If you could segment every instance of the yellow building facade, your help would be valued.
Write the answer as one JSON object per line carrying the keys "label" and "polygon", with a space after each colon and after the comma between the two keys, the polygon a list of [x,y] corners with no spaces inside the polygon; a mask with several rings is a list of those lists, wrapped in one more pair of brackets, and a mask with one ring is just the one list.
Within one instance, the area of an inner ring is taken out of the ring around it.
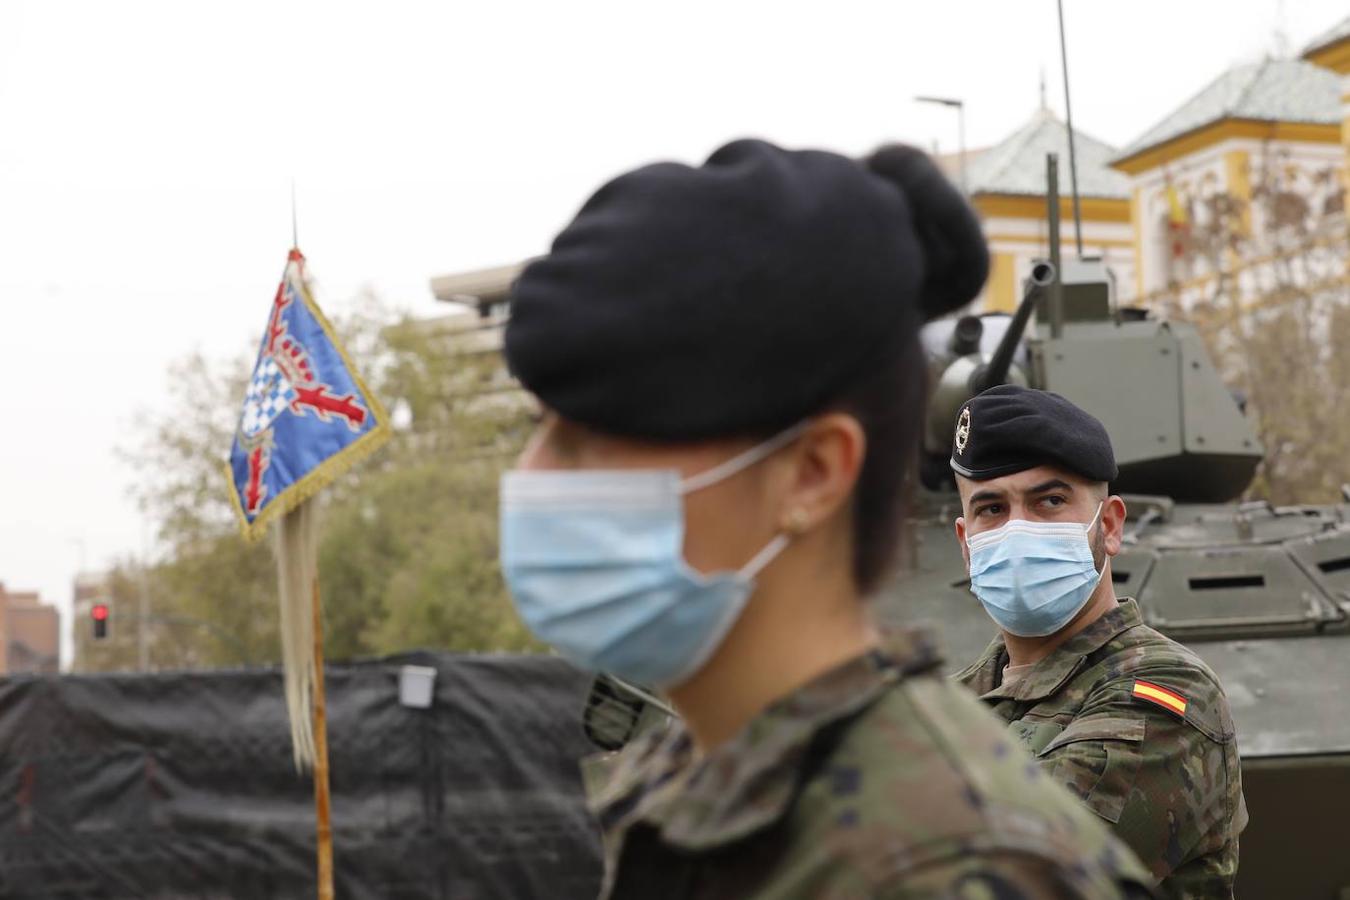
{"label": "yellow building facade", "polygon": [[[1029,275],[1033,261],[1049,254],[1046,196],[1046,154],[1052,152],[1059,156],[1061,246],[1070,254],[1075,246],[1068,133],[1066,125],[1043,107],[1020,129],[995,146],[968,154],[966,179],[971,202],[982,219],[991,254],[991,274],[976,307],[990,312],[1012,312],[1020,299],[1022,281]],[[1079,131],[1074,134],[1085,256],[1102,256],[1117,280],[1118,299],[1133,300],[1134,246],[1131,224],[1128,179],[1108,166],[1115,148]]]}
{"label": "yellow building facade", "polygon": [[[1322,275],[1343,279],[1347,267],[1339,244],[1327,235],[1345,231],[1345,191],[1350,174],[1350,20],[1349,16],[1310,43],[1298,59],[1267,59],[1229,69],[1121,150],[1076,130],[1074,145],[1081,214],[1083,256],[1103,259],[1114,282],[1115,301],[1123,305],[1186,304],[1215,296],[1216,286],[1257,297],[1292,246]],[[1046,200],[1046,153],[1059,157],[1060,245],[1066,258],[1076,253],[1068,127],[1042,104],[1022,127],[994,146],[965,153],[964,161],[952,156],[939,159],[953,180],[961,179],[982,222],[991,253],[990,277],[971,309],[978,312],[1013,312],[1035,260],[1050,256]],[[477,306],[479,316],[496,321],[505,315],[506,287],[521,267],[511,266],[432,279],[436,298]]]}
{"label": "yellow building facade", "polygon": [[1303,59],[1336,74],[1340,80],[1338,85],[1341,117],[1341,141],[1346,155],[1345,170],[1350,173],[1350,16],[1313,41],[1302,54]]}
{"label": "yellow building facade", "polygon": [[[1316,249],[1320,232],[1344,227],[1344,197],[1350,163],[1350,21],[1349,17],[1311,43],[1299,59],[1269,59],[1229,69],[1124,148],[1118,150],[1080,131],[1075,134],[1084,256],[1103,258],[1114,279],[1117,303],[1149,305],[1162,297],[1198,298],[1213,295],[1216,284],[1255,287],[1269,280],[1269,263],[1289,254],[1291,246]],[[1074,252],[1067,127],[1044,108],[1023,127],[996,146],[967,155],[969,195],[982,220],[991,251],[991,275],[975,308],[989,313],[1014,310],[1033,260],[1049,256],[1044,155],[1058,153],[1061,200],[1061,247],[1066,256]]]}
{"label": "yellow building facade", "polygon": [[1335,74],[1306,60],[1269,59],[1228,70],[1121,152],[1111,164],[1128,176],[1136,263],[1135,295],[1145,302],[1163,295],[1181,297],[1185,302],[1213,294],[1217,279],[1231,277],[1225,287],[1239,286],[1251,269],[1313,239],[1319,226],[1343,212],[1345,160],[1339,81]]}

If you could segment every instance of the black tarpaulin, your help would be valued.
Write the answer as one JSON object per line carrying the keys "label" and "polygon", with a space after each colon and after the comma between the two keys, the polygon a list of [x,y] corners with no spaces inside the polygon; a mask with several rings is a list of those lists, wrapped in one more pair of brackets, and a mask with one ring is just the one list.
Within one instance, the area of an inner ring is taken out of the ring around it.
{"label": "black tarpaulin", "polygon": [[[0,898],[306,898],[314,896],[314,822],[312,781],[294,770],[279,669],[127,675],[20,677],[0,681]],[[577,761],[590,751],[579,722],[590,678],[555,658],[416,654],[326,668],[337,896],[343,900],[437,898],[593,898],[598,890],[601,866],[597,832],[585,809]],[[428,710],[399,704],[399,670],[407,663],[436,669],[434,701]]]}

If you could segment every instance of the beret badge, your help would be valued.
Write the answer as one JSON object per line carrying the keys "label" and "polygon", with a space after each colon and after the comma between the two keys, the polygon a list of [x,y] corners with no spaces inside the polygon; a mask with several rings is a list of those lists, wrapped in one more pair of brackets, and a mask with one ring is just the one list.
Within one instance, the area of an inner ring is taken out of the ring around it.
{"label": "beret badge", "polygon": [[958,454],[963,454],[969,441],[971,424],[971,415],[969,407],[965,407],[960,414],[955,434],[955,447]]}

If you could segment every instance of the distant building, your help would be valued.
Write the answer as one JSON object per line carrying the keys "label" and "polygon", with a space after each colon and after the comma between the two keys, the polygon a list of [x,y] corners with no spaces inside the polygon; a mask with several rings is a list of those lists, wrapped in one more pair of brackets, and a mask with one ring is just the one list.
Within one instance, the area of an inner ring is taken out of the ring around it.
{"label": "distant building", "polygon": [[[1071,189],[1072,181],[1067,126],[1043,107],[1021,128],[993,147],[967,152],[965,177],[971,202],[982,219],[991,254],[990,277],[975,305],[981,311],[1013,312],[1021,296],[1023,280],[1029,276],[1034,259],[1049,257],[1046,155],[1052,152],[1058,155],[1061,245],[1066,255],[1074,252],[1075,232]],[[1114,148],[1076,129],[1074,146],[1082,223],[1084,255],[1104,258],[1117,280],[1117,299],[1128,302],[1134,299],[1135,254],[1127,178],[1109,166]],[[959,172],[959,160],[943,159],[945,169],[955,178]]]}
{"label": "distant building", "polygon": [[1312,41],[1303,51],[1302,59],[1336,74],[1339,78],[1339,93],[1341,121],[1341,140],[1348,158],[1346,166],[1350,172],[1350,15],[1338,24]]}
{"label": "distant building", "polygon": [[434,277],[430,282],[434,297],[444,302],[461,304],[474,309],[480,319],[488,322],[503,319],[506,313],[510,285],[521,273],[525,264],[520,263]]}
{"label": "distant building", "polygon": [[419,325],[427,335],[441,340],[449,353],[461,359],[472,379],[459,385],[455,395],[459,399],[473,397],[482,402],[520,404],[519,387],[508,371],[502,358],[504,326],[509,316],[509,289],[524,267],[523,263],[436,277],[431,280],[432,291],[438,300],[466,308],[445,316],[422,320]]}
{"label": "distant building", "polygon": [[[1345,267],[1335,248],[1334,234],[1344,229],[1344,194],[1350,157],[1350,21],[1349,17],[1310,43],[1299,59],[1267,59],[1229,69],[1120,151],[1076,130],[1075,142],[1085,255],[1103,257],[1115,279],[1117,302],[1149,306],[1165,294],[1184,307],[1222,291],[1248,304],[1270,289],[1276,262],[1296,251],[1327,284],[1341,286]],[[965,179],[973,206],[981,216],[991,251],[991,276],[974,308],[978,311],[1012,311],[1033,259],[1049,256],[1045,174],[1045,153],[1058,153],[1062,251],[1073,253],[1070,164],[1066,126],[1042,107],[1027,124],[992,147],[967,151]],[[962,159],[954,153],[940,158],[949,176],[958,181]],[[1319,259],[1317,242],[1323,238],[1328,251]]]}
{"label": "distant building", "polygon": [[42,603],[37,592],[15,592],[7,590],[0,582],[0,674],[39,673],[58,673],[60,668],[60,619],[58,611],[53,607]]}
{"label": "distant building", "polygon": [[1217,293],[1219,277],[1227,294],[1251,295],[1270,273],[1252,268],[1274,260],[1323,221],[1343,213],[1345,158],[1339,77],[1333,72],[1301,59],[1269,59],[1228,70],[1125,148],[1111,164],[1129,177],[1134,242],[1140,263],[1136,272],[1136,293],[1145,299],[1166,291],[1181,296],[1183,304]]}
{"label": "distant building", "polygon": [[[1222,289],[1243,303],[1255,302],[1292,243],[1328,286],[1343,287],[1346,265],[1333,238],[1344,231],[1345,184],[1350,167],[1350,20],[1349,16],[1309,44],[1299,59],[1270,59],[1231,68],[1121,150],[1076,130],[1074,144],[1081,211],[1084,255],[1102,257],[1114,279],[1117,303],[1149,306],[1165,296],[1183,307]],[[1033,260],[1049,256],[1045,154],[1058,153],[1062,252],[1073,255],[1074,237],[1068,128],[1047,109],[1043,105],[1026,124],[993,146],[938,158],[953,181],[964,180],[991,247],[991,274],[972,310],[1010,312],[1016,307]],[[503,321],[510,284],[522,267],[517,265],[432,278],[432,289],[439,300],[467,304],[489,327]],[[488,343],[500,341],[500,328],[489,328]],[[1327,252],[1317,259],[1319,240]]]}
{"label": "distant building", "polygon": [[497,464],[518,454],[528,431],[529,414],[537,405],[508,371],[502,352],[504,327],[508,319],[508,289],[523,268],[523,263],[436,277],[430,280],[434,295],[451,308],[446,314],[399,323],[386,329],[384,335],[394,353],[410,353],[420,375],[438,386],[433,392],[392,400],[393,425],[413,447],[436,453],[457,464]]}

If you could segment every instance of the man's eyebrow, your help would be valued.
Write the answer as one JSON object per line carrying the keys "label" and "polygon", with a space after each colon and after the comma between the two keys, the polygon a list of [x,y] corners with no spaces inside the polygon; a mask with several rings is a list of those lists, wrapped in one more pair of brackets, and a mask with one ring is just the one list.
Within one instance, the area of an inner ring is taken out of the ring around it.
{"label": "man's eyebrow", "polygon": [[996,490],[981,490],[971,495],[968,501],[971,505],[987,501],[996,501],[1004,498],[1004,492]]}
{"label": "man's eyebrow", "polygon": [[1074,491],[1072,485],[1060,479],[1052,479],[1027,489],[1024,493],[1027,495],[1042,494],[1054,490],[1064,490],[1070,492]]}

